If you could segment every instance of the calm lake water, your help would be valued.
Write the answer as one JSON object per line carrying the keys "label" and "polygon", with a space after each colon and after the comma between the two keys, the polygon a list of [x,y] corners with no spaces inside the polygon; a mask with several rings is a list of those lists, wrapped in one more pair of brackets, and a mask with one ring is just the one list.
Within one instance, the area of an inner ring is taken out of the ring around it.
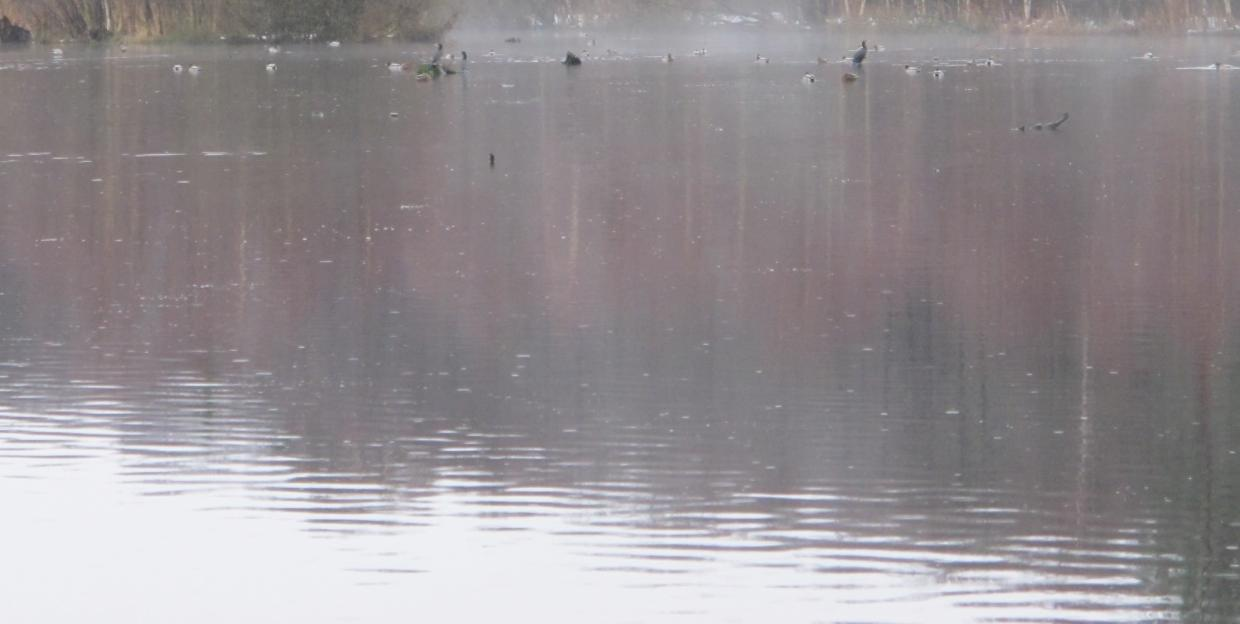
{"label": "calm lake water", "polygon": [[[843,85],[838,57],[858,42],[824,36],[637,38],[601,36],[582,68],[554,63],[582,37],[503,43],[504,34],[457,37],[474,59],[466,73],[425,84],[386,65],[427,56],[427,46],[180,47],[82,48],[0,48],[0,622],[1219,622],[1240,619],[1240,128],[1240,71],[1188,69],[1236,59],[1232,40],[1074,40],[883,38],[856,83]],[[1012,131],[1067,111],[1072,118],[1056,132]],[[173,74],[173,63],[202,65],[201,75]],[[993,68],[957,62],[991,57]]]}

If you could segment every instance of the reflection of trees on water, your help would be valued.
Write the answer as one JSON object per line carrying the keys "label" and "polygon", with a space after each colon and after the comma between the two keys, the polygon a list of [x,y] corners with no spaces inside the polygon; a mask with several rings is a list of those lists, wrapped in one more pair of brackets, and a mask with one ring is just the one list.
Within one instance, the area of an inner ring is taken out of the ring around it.
{"label": "reflection of trees on water", "polygon": [[[395,490],[429,490],[442,467],[484,476],[493,483],[568,486],[607,482],[637,483],[653,495],[710,501],[729,491],[793,491],[848,479],[894,479],[1031,496],[1059,529],[1086,539],[1103,518],[1141,517],[1155,528],[1139,537],[1182,561],[1150,563],[1153,584],[1182,594],[1186,610],[1218,613],[1235,604],[1236,431],[1231,421],[1236,265],[1227,173],[1236,166],[1226,98],[1168,95],[1133,133],[1135,112],[1092,91],[1075,102],[1097,112],[1089,131],[1027,138],[977,130],[1030,116],[1021,77],[973,110],[910,82],[903,93],[920,107],[858,89],[825,97],[810,134],[763,92],[680,92],[674,105],[631,89],[631,76],[567,84],[553,71],[535,67],[524,75],[541,104],[499,112],[485,102],[429,98],[406,115],[460,123],[388,124],[386,102],[334,97],[371,88],[358,76],[334,76],[263,107],[251,79],[232,77],[237,109],[219,110],[189,98],[144,111],[123,105],[132,93],[150,91],[141,74],[106,69],[88,79],[81,123],[43,123],[17,129],[16,141],[90,154],[94,169],[54,179],[31,164],[5,188],[15,207],[0,227],[7,334],[63,342],[76,352],[129,344],[197,368],[206,380],[244,386],[237,375],[272,374],[245,389],[270,412],[243,415],[294,435],[277,450],[310,461],[301,471],[360,473]],[[1204,116],[1204,128],[1184,130],[1181,104]],[[1033,535],[1050,519],[1034,515],[1010,530]],[[188,154],[173,161],[125,156],[161,150]],[[502,172],[490,171],[480,155],[500,151]],[[319,107],[332,114],[310,129],[308,113]],[[218,148],[236,154],[220,160],[199,156]],[[917,502],[947,514],[948,502]]]}

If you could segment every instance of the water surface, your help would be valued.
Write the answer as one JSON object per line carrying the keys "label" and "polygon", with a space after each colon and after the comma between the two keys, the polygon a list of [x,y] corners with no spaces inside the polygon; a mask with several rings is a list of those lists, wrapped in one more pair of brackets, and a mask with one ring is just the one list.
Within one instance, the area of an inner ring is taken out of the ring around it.
{"label": "water surface", "polygon": [[[18,622],[142,621],[1045,622],[1229,621],[1240,616],[1240,390],[1237,160],[1240,72],[1191,70],[1230,56],[1228,41],[883,38],[855,84],[839,82],[846,65],[823,64],[857,43],[811,35],[775,38],[535,38],[511,46],[495,35],[460,36],[474,59],[465,74],[423,84],[386,66],[429,54],[426,46],[287,47],[274,57],[260,47],[85,47],[0,49],[0,516],[0,620]],[[1073,117],[1057,133],[1012,130],[1068,111]],[[593,54],[579,69],[555,63],[568,48]],[[173,63],[202,65],[201,75],[173,74]]]}

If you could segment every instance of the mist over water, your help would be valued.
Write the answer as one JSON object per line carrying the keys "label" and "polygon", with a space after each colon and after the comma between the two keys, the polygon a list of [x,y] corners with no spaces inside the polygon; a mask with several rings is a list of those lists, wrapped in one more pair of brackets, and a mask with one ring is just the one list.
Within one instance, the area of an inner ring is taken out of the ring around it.
{"label": "mist over water", "polygon": [[[882,45],[849,85],[837,60],[861,37],[530,36],[506,45],[503,33],[462,33],[447,40],[472,58],[466,72],[422,84],[387,64],[428,58],[428,46],[177,47],[67,47],[60,61],[38,46],[0,52],[0,471],[3,622],[286,621],[1088,622],[1227,621],[1240,617],[1240,435],[1237,429],[1237,190],[1240,72],[1196,69],[1231,57],[1229,41],[868,37]],[[1070,112],[1059,131],[1013,131]],[[591,54],[580,68],[557,63],[568,49]],[[173,74],[173,63],[202,65],[200,75]]]}

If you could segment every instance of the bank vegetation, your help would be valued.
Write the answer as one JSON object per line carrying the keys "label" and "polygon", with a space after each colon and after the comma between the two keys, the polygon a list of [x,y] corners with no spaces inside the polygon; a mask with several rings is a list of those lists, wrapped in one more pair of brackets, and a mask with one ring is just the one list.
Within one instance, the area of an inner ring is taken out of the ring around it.
{"label": "bank vegetation", "polygon": [[450,0],[0,0],[0,12],[33,32],[36,38],[47,40],[63,38],[101,40],[117,37],[140,40],[242,39],[265,35],[276,40],[307,39],[336,39],[359,40],[395,37],[406,39],[434,39],[451,26],[459,11]]}

